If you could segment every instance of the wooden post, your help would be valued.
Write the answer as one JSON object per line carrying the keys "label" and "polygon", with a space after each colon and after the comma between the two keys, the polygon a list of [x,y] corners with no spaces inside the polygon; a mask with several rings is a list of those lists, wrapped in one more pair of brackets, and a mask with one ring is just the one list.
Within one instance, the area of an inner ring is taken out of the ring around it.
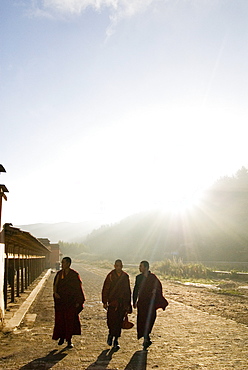
{"label": "wooden post", "polygon": [[20,297],[20,263],[19,248],[18,249],[18,256],[16,260],[15,259],[16,275],[16,296],[19,297]]}
{"label": "wooden post", "polygon": [[34,263],[35,267],[35,280],[37,278],[39,274],[38,273],[38,258],[37,257],[33,260],[35,260],[35,265]]}
{"label": "wooden post", "polygon": [[25,289],[27,289],[28,285],[28,261],[27,257],[28,258],[26,254],[26,257],[24,261],[25,271]]}
{"label": "wooden post", "polygon": [[8,284],[8,276],[9,264],[8,253],[6,252],[5,264],[4,279],[4,300],[5,310],[7,307],[7,300]]}
{"label": "wooden post", "polygon": [[34,281],[35,277],[35,269],[34,262],[34,258],[32,258],[30,259],[31,271],[31,283]]}
{"label": "wooden post", "polygon": [[21,273],[21,293],[25,292],[24,291],[24,259],[22,254],[22,257],[20,261]]}
{"label": "wooden post", "polygon": [[14,282],[15,274],[15,269],[14,258],[12,258],[9,262],[8,277],[9,283],[11,290],[11,302],[14,302],[15,298],[15,286]]}
{"label": "wooden post", "polygon": [[32,280],[31,279],[31,261],[29,256],[28,261],[28,287],[30,285]]}

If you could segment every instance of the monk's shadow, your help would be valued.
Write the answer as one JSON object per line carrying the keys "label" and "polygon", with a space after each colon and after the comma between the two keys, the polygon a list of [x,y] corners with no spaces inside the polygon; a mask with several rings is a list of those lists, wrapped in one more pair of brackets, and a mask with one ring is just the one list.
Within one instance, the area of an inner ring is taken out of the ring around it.
{"label": "monk's shadow", "polygon": [[146,370],[147,362],[147,353],[149,352],[142,350],[135,352],[129,362],[126,366],[124,370]]}
{"label": "monk's shadow", "polygon": [[58,352],[56,351],[58,350],[54,350],[50,352],[44,357],[38,358],[21,367],[19,370],[27,370],[27,369],[31,370],[38,369],[42,369],[46,370],[51,368],[55,365],[65,357],[67,356],[67,353],[62,353],[67,349],[65,348]]}
{"label": "monk's shadow", "polygon": [[100,367],[101,369],[102,370],[107,369],[108,365],[111,360],[114,353],[118,351],[117,350],[113,348],[111,350],[107,349],[108,350],[103,350],[95,362],[88,366],[86,370],[95,370],[93,369],[99,370]]}

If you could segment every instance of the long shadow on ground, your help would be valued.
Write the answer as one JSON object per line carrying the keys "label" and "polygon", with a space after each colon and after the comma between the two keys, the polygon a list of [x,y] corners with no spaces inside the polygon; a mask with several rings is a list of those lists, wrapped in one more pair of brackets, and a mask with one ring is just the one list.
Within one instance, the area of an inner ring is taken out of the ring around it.
{"label": "long shadow on ground", "polygon": [[129,362],[126,366],[124,370],[146,370],[147,362],[147,353],[149,352],[142,350],[138,351],[136,351],[132,357]]}
{"label": "long shadow on ground", "polygon": [[108,365],[111,360],[114,353],[118,351],[117,350],[113,348],[111,350],[107,349],[108,350],[103,350],[95,362],[88,366],[86,370],[96,370],[100,369],[102,370],[107,369]]}
{"label": "long shadow on ground", "polygon": [[62,351],[57,352],[57,350],[54,350],[47,354],[45,357],[39,358],[36,359],[21,367],[19,370],[25,370],[29,369],[30,370],[39,369],[46,370],[51,368],[64,358],[66,355],[67,357],[67,353],[62,353],[67,349],[60,350]]}

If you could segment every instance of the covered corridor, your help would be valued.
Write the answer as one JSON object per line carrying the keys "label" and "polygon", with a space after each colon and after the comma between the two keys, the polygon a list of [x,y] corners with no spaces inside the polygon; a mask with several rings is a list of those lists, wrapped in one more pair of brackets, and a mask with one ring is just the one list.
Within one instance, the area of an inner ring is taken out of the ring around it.
{"label": "covered corridor", "polygon": [[46,269],[50,267],[50,250],[40,241],[29,233],[12,226],[12,224],[5,224],[3,228],[4,235],[5,253],[4,284],[4,301],[5,309],[7,308],[9,303],[15,301],[15,297],[19,297],[38,276]]}

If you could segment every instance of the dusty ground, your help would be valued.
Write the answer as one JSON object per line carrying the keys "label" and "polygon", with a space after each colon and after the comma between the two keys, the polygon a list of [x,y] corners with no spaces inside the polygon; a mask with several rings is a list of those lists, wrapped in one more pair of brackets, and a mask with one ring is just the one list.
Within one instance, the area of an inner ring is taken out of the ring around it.
{"label": "dusty ground", "polygon": [[[248,369],[248,320],[247,316],[248,300],[246,296],[225,296],[214,293],[204,288],[199,288],[163,281],[164,294],[170,303],[166,311],[159,310],[157,319],[153,330],[152,337],[153,344],[148,351],[142,351],[142,341],[137,341],[135,328],[124,331],[120,340],[121,349],[115,352],[108,347],[106,343],[107,330],[106,325],[106,313],[100,301],[102,284],[107,271],[78,264],[71,266],[80,272],[87,300],[81,316],[82,330],[82,336],[75,336],[73,340],[75,347],[71,349],[61,348],[51,339],[54,319],[52,292],[53,274],[29,312],[37,315],[36,321],[32,326],[26,321],[14,332],[0,336],[0,369],[74,369],[97,370],[110,369],[114,370],[177,369],[200,369],[217,370],[234,369],[243,370]],[[131,321],[136,322],[136,310],[130,317]],[[135,278],[131,276],[131,283]]]}
{"label": "dusty ground", "polygon": [[[221,289],[219,290],[209,289],[191,286],[187,286],[167,281],[164,285],[167,292],[167,297],[177,301],[213,315],[217,315],[229,319],[235,320],[236,322],[244,324],[248,327],[248,286],[244,285],[246,283],[237,283],[228,280],[220,283]],[[235,295],[238,291],[241,295]],[[225,295],[220,292],[226,291]],[[232,294],[228,294],[228,292],[235,292]]]}

